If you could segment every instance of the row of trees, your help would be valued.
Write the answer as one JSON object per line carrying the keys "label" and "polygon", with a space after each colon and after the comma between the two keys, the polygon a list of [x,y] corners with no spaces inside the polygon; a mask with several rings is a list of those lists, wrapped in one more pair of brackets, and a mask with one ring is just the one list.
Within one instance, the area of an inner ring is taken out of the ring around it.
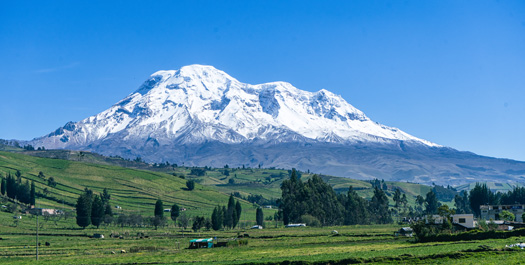
{"label": "row of trees", "polygon": [[18,200],[19,202],[31,205],[34,205],[36,200],[35,185],[32,180],[30,185],[29,180],[24,181],[23,183],[22,178],[20,171],[17,170],[14,177],[9,172],[6,177],[7,178],[2,178],[0,185],[0,190],[1,194],[10,198],[14,200]]}
{"label": "row of trees", "polygon": [[112,219],[113,214],[112,209],[109,203],[110,196],[106,188],[101,195],[95,195],[92,190],[86,188],[83,194],[80,195],[77,200],[76,211],[77,215],[76,219],[77,225],[83,228],[87,227],[91,224],[98,228],[103,221],[108,223],[107,219]]}
{"label": "row of trees", "polygon": [[211,225],[214,230],[219,230],[223,228],[228,228],[232,229],[236,227],[240,220],[242,209],[241,205],[239,201],[235,201],[233,195],[230,195],[227,207],[225,206],[218,206],[214,208],[211,218]]}
{"label": "row of trees", "polygon": [[312,224],[329,225],[339,225],[364,224],[377,223],[384,224],[393,222],[391,211],[388,208],[389,201],[384,191],[377,186],[374,189],[374,194],[370,202],[359,196],[351,186],[346,195],[342,194],[337,195],[331,186],[324,182],[319,176],[315,175],[306,182],[302,182],[297,176],[295,169],[293,169],[289,180],[284,180],[281,186],[282,196],[279,202],[282,213],[283,222],[286,224],[297,222],[304,222]]}

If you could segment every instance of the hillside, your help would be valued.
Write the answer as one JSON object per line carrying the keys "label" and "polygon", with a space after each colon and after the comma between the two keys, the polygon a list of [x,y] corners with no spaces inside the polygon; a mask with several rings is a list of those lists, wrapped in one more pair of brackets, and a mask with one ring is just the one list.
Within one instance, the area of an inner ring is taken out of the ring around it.
{"label": "hillside", "polygon": [[[209,215],[215,206],[227,204],[228,195],[217,191],[213,188],[197,184],[194,190],[190,191],[186,189],[186,180],[166,173],[134,169],[108,165],[92,164],[83,162],[34,157],[16,153],[0,152],[0,175],[4,176],[8,173],[15,174],[16,170],[20,170],[24,182],[28,180],[36,182],[36,193],[44,193],[44,188],[48,191],[46,196],[51,199],[37,198],[38,207],[46,207],[62,209],[74,209],[71,205],[75,205],[77,198],[86,187],[100,194],[106,187],[111,195],[110,203],[114,206],[118,205],[122,207],[121,211],[127,213],[142,214],[148,216],[153,215],[154,203],[159,198],[163,200],[165,208],[169,208],[174,203],[187,209],[188,215]],[[38,177],[40,170],[48,180],[52,176],[57,183],[56,187],[47,186],[47,181]],[[254,215],[255,210],[249,203],[242,201],[244,212],[248,215]]]}
{"label": "hillside", "polygon": [[[61,159],[103,165],[111,165],[143,170],[183,175],[194,180],[203,185],[210,186],[216,186],[217,189],[222,190],[229,194],[236,191],[247,194],[257,194],[266,195],[265,198],[278,198],[280,195],[280,185],[282,181],[289,176],[290,169],[282,169],[258,167],[252,168],[248,167],[218,168],[206,167],[206,172],[205,176],[196,176],[190,174],[193,167],[186,167],[182,165],[168,164],[152,164],[146,163],[139,159],[132,160],[119,157],[110,157],[91,152],[55,149],[56,150],[33,151],[28,151],[17,149],[17,152],[27,155],[45,158]],[[352,186],[365,197],[371,197],[372,191],[372,186],[369,181],[365,181],[342,177],[325,175],[321,174],[322,178],[327,182],[332,185],[335,191],[340,192],[345,192],[349,186]],[[403,192],[413,196],[424,195],[432,188],[430,186],[414,183],[406,182],[386,181],[390,191],[400,187]],[[302,172],[303,180],[309,179],[314,173],[306,172]],[[233,179],[234,183],[230,183],[230,179]],[[228,171],[228,176],[225,175],[225,171]],[[203,169],[203,167],[196,167]]]}

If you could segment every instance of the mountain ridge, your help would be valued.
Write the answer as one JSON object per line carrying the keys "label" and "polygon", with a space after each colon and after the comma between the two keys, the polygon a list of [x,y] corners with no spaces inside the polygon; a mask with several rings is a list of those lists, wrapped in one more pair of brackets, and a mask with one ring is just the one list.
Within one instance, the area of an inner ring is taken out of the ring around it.
{"label": "mountain ridge", "polygon": [[210,66],[193,65],[184,67],[179,70],[157,71],[137,90],[105,111],[76,123],[69,123],[46,138],[39,138],[32,140],[53,148],[63,148],[69,146],[68,142],[72,141],[76,145],[83,145],[127,129],[130,134],[139,135],[148,134],[156,139],[163,138],[174,139],[185,134],[188,127],[193,129],[191,142],[213,140],[229,143],[248,142],[255,139],[276,139],[277,134],[295,133],[305,137],[323,142],[366,141],[396,140],[415,141],[431,146],[437,145],[410,135],[398,129],[373,122],[365,114],[348,103],[341,97],[323,89],[315,93],[300,90],[285,82],[274,82],[256,85],[242,83],[225,73]]}
{"label": "mountain ridge", "polygon": [[[164,70],[155,72],[135,91],[103,112],[78,122],[70,122],[48,135],[28,141],[34,146],[45,146],[47,150],[55,148],[92,151],[106,155],[117,155],[128,158],[140,157],[149,162],[169,162],[189,165],[202,166],[242,165],[309,169],[315,172],[359,179],[382,178],[389,180],[447,184],[451,181],[467,182],[479,180],[516,181],[525,180],[525,176],[507,173],[512,172],[525,172],[525,162],[493,159],[462,152],[421,139],[406,133],[399,129],[376,123],[341,97],[323,89],[316,92],[303,91],[285,82],[273,82],[255,85],[246,84],[211,66],[192,65],[176,70]],[[488,163],[488,170],[481,172],[475,169]]]}

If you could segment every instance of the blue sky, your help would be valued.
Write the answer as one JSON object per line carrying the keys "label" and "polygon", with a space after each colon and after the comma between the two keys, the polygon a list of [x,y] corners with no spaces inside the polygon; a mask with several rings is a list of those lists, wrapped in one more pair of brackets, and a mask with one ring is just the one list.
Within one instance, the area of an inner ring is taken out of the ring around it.
{"label": "blue sky", "polygon": [[375,121],[399,128],[411,134],[443,145],[484,155],[525,160],[525,1],[92,1],[81,3],[70,1],[0,1],[0,139],[29,139],[47,134],[69,121],[77,121],[101,112],[132,92],[156,70],[176,69],[189,64],[209,64],[228,73],[242,82],[254,84],[275,81],[286,81],[303,90],[316,91],[324,88],[340,95]]}

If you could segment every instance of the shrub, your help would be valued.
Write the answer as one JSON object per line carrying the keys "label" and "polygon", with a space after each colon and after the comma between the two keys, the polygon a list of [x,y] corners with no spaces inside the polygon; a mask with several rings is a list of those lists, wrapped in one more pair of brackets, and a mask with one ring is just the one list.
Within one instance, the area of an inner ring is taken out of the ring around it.
{"label": "shrub", "polygon": [[300,218],[301,222],[307,224],[305,225],[315,227],[319,227],[321,226],[321,222],[315,217],[311,215],[302,215]]}
{"label": "shrub", "polygon": [[188,189],[188,190],[192,191],[195,187],[195,181],[191,180],[188,180],[186,183],[186,185]]}

